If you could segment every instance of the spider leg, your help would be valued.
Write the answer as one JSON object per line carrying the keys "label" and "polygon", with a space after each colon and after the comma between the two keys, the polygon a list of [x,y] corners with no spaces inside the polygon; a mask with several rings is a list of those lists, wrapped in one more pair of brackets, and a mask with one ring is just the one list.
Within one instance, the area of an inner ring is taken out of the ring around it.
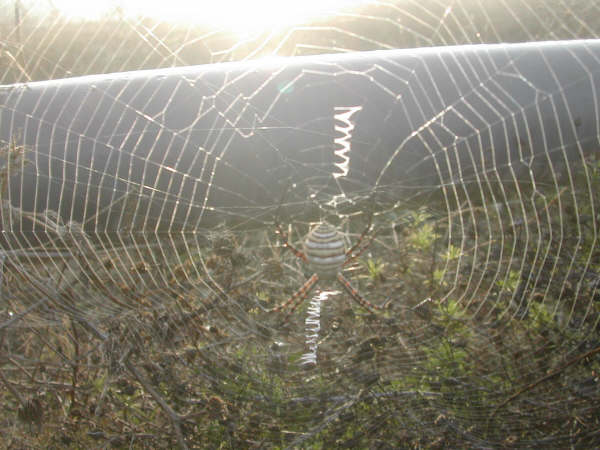
{"label": "spider leg", "polygon": [[353,254],[361,245],[364,239],[367,235],[371,229],[372,225],[372,213],[369,217],[368,224],[359,237],[357,241],[346,253],[346,259],[343,265],[344,267],[357,258],[367,249],[374,239],[375,235],[371,236],[366,244],[361,247],[356,254]]}
{"label": "spider leg", "polygon": [[370,245],[376,236],[374,235],[369,238],[369,239],[367,243],[356,253],[355,254],[348,257],[346,259],[344,262],[343,267],[347,266],[348,264],[352,262],[362,254]]}
{"label": "spider leg", "polygon": [[386,309],[391,299],[387,301],[381,306],[376,305],[368,301],[363,297],[361,295],[342,274],[343,273],[338,273],[337,278],[340,283],[344,289],[352,298],[355,301],[362,306],[372,311],[375,310],[382,310]]}
{"label": "spider leg", "polygon": [[295,310],[301,303],[304,298],[308,295],[319,279],[317,274],[313,274],[304,284],[301,288],[297,291],[286,301],[280,305],[270,310],[269,312],[275,312],[280,311],[285,308],[290,304],[294,303],[292,307],[286,316],[286,320]]}
{"label": "spider leg", "polygon": [[307,258],[305,254],[301,251],[297,249],[291,244],[289,243],[287,233],[284,232],[279,223],[276,223],[277,233],[280,234],[283,240],[283,246],[291,250],[295,256],[301,259],[306,262],[307,262]]}

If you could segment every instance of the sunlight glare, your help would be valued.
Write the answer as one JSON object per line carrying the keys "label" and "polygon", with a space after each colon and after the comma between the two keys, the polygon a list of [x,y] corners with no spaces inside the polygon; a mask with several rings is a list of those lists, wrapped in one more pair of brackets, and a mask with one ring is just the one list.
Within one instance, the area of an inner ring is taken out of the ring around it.
{"label": "sunlight glare", "polygon": [[53,5],[65,15],[72,18],[97,19],[116,10],[117,6],[125,17],[133,18],[143,16],[158,19],[162,21],[208,26],[229,31],[246,32],[262,31],[287,27],[320,17],[326,17],[359,5],[367,3],[372,0],[223,0],[204,2],[185,0],[124,0],[120,1],[108,0],[82,1],[78,0],[54,0]]}

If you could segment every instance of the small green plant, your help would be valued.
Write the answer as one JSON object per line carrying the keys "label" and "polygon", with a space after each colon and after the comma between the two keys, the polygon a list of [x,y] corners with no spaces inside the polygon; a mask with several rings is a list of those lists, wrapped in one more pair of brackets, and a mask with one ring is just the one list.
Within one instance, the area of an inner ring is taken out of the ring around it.
{"label": "small green plant", "polygon": [[429,213],[422,209],[411,214],[411,220],[413,224],[413,230],[409,237],[409,242],[415,249],[423,251],[430,249],[434,242],[438,237],[434,230],[434,224],[427,222],[431,217]]}
{"label": "small green plant", "polygon": [[444,281],[445,271],[442,269],[435,269],[433,274],[433,278],[434,282],[440,285],[445,287],[448,283]]}
{"label": "small green plant", "polygon": [[461,249],[451,244],[450,244],[447,250],[443,255],[443,258],[448,261],[450,261],[456,259],[460,257],[462,253]]}
{"label": "small green plant", "polygon": [[531,324],[533,329],[544,332],[555,329],[557,324],[554,319],[554,315],[551,309],[550,305],[540,302],[531,302],[529,308],[531,316]]}
{"label": "small green plant", "polygon": [[458,319],[464,315],[463,309],[457,301],[450,298],[449,300],[439,305],[439,310],[442,317],[450,319]]}
{"label": "small green plant", "polygon": [[514,292],[518,285],[520,278],[520,272],[513,270],[511,270],[507,278],[496,281],[496,285],[502,289],[504,289],[510,292]]}
{"label": "small green plant", "polygon": [[385,265],[386,264],[379,259],[375,259],[369,258],[365,261],[361,261],[366,268],[368,272],[368,277],[374,282],[382,281],[384,277],[383,272]]}
{"label": "small green plant", "polygon": [[457,301],[449,298],[447,301],[438,305],[438,313],[436,317],[438,324],[444,327],[446,335],[449,338],[460,336],[464,336],[468,334],[468,330],[463,321],[466,315],[464,307]]}

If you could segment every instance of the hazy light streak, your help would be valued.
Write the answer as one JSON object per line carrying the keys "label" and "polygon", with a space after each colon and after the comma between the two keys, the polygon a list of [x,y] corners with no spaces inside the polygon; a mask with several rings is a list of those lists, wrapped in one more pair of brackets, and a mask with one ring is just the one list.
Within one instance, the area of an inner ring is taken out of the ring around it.
{"label": "hazy light streak", "polygon": [[128,19],[143,16],[158,19],[165,22],[170,22],[209,26],[214,28],[240,32],[248,32],[287,27],[317,18],[325,18],[364,4],[369,3],[373,0],[227,0],[209,1],[171,0],[166,2],[162,0],[96,0],[92,1],[70,0],[53,0],[52,5],[68,18],[99,19],[108,14],[117,12]]}

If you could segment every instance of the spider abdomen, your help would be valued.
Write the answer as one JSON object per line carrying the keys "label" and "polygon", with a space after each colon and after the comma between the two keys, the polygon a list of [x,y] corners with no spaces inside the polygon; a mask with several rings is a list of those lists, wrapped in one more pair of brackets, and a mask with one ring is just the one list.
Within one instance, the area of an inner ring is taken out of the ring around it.
{"label": "spider abdomen", "polygon": [[311,269],[321,278],[332,278],[341,270],[346,258],[346,246],[343,236],[337,229],[330,225],[323,222],[313,228],[307,236],[304,242],[304,252]]}

